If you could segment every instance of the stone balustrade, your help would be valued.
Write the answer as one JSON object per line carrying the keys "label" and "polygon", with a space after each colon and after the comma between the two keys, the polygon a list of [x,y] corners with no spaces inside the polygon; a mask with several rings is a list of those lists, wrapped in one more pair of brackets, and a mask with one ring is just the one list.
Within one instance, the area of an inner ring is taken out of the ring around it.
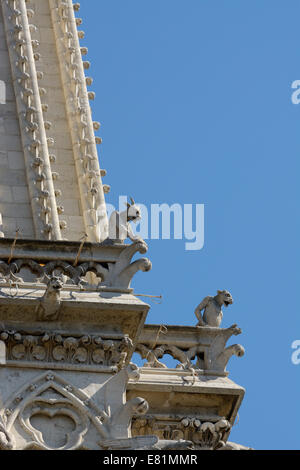
{"label": "stone balustrade", "polygon": [[145,325],[136,348],[136,351],[145,361],[143,368],[167,369],[168,367],[163,361],[167,359],[165,356],[169,355],[177,362],[176,369],[190,370],[211,375],[227,375],[226,366],[230,358],[234,355],[240,357],[244,355],[244,350],[243,346],[236,344],[226,347],[226,343],[232,335],[238,335],[242,332],[235,324],[228,328],[208,327],[173,326]]}
{"label": "stone balustrade", "polygon": [[[16,242],[12,239],[2,238],[0,242],[0,285],[24,285],[32,283],[38,283],[47,284],[51,276],[62,276],[66,288],[68,285],[77,286],[81,289],[87,288],[117,290],[126,291],[130,290],[131,279],[138,270],[147,271],[151,269],[151,263],[146,257],[131,262],[133,256],[138,252],[145,254],[148,246],[142,242],[137,242],[130,245],[120,244],[104,244],[86,243],[62,241],[20,240]],[[87,277],[90,272],[94,276]]]}

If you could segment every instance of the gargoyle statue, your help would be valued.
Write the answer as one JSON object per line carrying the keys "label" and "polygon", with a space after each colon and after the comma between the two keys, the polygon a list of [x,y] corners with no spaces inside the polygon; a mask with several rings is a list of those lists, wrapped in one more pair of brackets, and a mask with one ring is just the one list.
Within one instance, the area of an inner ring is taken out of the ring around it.
{"label": "gargoyle statue", "polygon": [[144,241],[139,237],[135,236],[129,222],[137,223],[141,218],[141,210],[139,206],[135,202],[131,197],[131,204],[127,203],[127,209],[122,212],[114,211],[111,215],[109,221],[109,231],[108,238],[111,240],[115,240],[122,243],[128,238],[133,242],[140,241]]}
{"label": "gargoyle statue", "polygon": [[[231,295],[228,291],[224,290],[218,290],[216,297],[209,296],[205,297],[195,310],[195,314],[198,320],[197,326],[203,326],[220,327],[221,322],[223,317],[222,307],[223,303],[227,308],[228,305],[233,303],[233,299]],[[202,310],[204,311],[202,316]]]}
{"label": "gargoyle statue", "polygon": [[60,278],[56,276],[52,276],[47,283],[47,287],[43,296],[40,300],[36,310],[37,314],[38,320],[50,321],[57,320],[59,312],[61,305],[61,301],[60,292],[63,286],[63,282]]}
{"label": "gargoyle statue", "polygon": [[122,436],[128,434],[130,429],[132,418],[135,415],[143,415],[148,412],[149,407],[148,402],[144,398],[136,397],[131,399],[124,404],[121,405],[119,409],[115,412],[110,421],[111,436],[115,439],[122,439]]}

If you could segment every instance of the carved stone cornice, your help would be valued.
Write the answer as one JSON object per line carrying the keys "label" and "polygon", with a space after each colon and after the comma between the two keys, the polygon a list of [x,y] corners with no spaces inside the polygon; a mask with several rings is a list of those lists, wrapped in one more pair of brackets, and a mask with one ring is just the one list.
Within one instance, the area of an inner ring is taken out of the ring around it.
{"label": "carved stone cornice", "polygon": [[3,341],[6,347],[6,367],[28,367],[32,368],[77,370],[116,373],[124,367],[128,355],[131,351],[133,346],[132,342],[128,336],[118,337],[94,335],[80,335],[77,333],[73,334],[59,331],[46,331],[42,332],[32,331],[22,331],[8,329],[0,332],[0,340]]}
{"label": "carved stone cornice", "polygon": [[151,415],[146,415],[142,417],[134,417],[132,423],[132,437],[138,436],[155,435],[162,441],[192,441],[194,450],[217,450],[225,446],[226,435],[230,432],[231,425],[225,418],[216,419],[213,421],[208,421],[198,416],[173,416],[171,415],[167,417]]}
{"label": "carved stone cornice", "polygon": [[[233,427],[237,414],[245,393],[244,389],[232,381],[228,377],[199,374],[194,375],[188,370],[157,368],[140,368],[140,380],[135,383],[130,381],[127,386],[127,399],[131,399],[136,396],[140,396],[146,399],[149,404],[148,417],[155,418],[155,422],[162,422],[171,425],[171,431],[176,430],[179,423],[188,425],[192,424],[199,428],[198,423],[215,422],[225,419]],[[150,423],[146,423],[143,431],[146,435],[153,432],[146,427]],[[228,428],[226,432],[226,440],[231,429]],[[160,439],[167,439],[160,435]],[[174,439],[174,435],[170,437],[168,439]]]}
{"label": "carved stone cornice", "polygon": [[[3,404],[0,411],[0,450],[99,450],[105,443],[116,439],[129,437],[131,423],[133,415],[140,416],[146,413],[148,409],[148,405],[145,399],[137,397],[127,401],[124,395],[124,389],[129,379],[138,381],[139,371],[135,364],[130,364],[116,374],[90,374],[90,370],[85,370],[86,374],[81,374],[80,386],[78,388],[78,374],[69,373],[67,367],[65,372],[48,369],[41,371],[23,370],[22,380],[18,380],[21,367],[11,374],[17,377],[14,390],[2,394]],[[3,378],[6,372],[0,369]]]}

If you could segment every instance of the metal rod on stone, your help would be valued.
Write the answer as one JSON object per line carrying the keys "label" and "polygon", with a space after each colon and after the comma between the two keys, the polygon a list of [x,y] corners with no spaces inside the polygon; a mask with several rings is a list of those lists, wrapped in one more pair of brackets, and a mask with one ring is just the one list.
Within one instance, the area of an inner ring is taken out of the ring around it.
{"label": "metal rod on stone", "polygon": [[156,346],[158,339],[161,333],[162,334],[167,334],[168,330],[166,326],[164,325],[160,325],[158,332],[153,345],[152,348],[152,350],[154,350]]}
{"label": "metal rod on stone", "polygon": [[162,300],[162,295],[158,296],[154,295],[140,294],[133,294],[137,297],[142,297],[153,298],[157,298]]}
{"label": "metal rod on stone", "polygon": [[83,248],[85,242],[88,236],[89,235],[85,234],[84,237],[82,237],[80,246],[75,260],[73,264],[73,267],[76,267],[78,263],[81,252]]}
{"label": "metal rod on stone", "polygon": [[10,264],[11,260],[12,260],[13,256],[14,249],[17,241],[20,229],[17,229],[16,231],[16,235],[11,247],[10,255],[8,259],[8,264]]}

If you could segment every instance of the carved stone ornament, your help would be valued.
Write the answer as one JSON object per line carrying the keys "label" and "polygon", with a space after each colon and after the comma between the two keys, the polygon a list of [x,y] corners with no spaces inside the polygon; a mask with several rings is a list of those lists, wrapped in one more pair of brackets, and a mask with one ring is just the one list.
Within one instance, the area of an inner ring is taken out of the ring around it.
{"label": "carved stone ornament", "polygon": [[[53,371],[45,371],[32,382],[28,383],[15,394],[5,403],[3,420],[7,437],[13,432],[21,436],[26,443],[21,450],[71,450],[80,449],[83,445],[85,436],[92,425],[98,438],[107,439],[108,437],[100,418],[105,411],[98,408],[93,401],[86,394],[75,387]],[[89,448],[87,443],[83,448]]]}
{"label": "carved stone ornament", "polygon": [[55,276],[51,276],[47,284],[46,290],[37,308],[37,316],[39,320],[57,320],[60,309],[61,303],[60,292],[63,286],[63,282],[59,278]]}
{"label": "carved stone ornament", "polygon": [[194,449],[194,445],[191,441],[181,440],[176,441],[174,440],[164,440],[158,439],[158,437],[154,435],[147,436],[138,436],[131,438],[126,439],[122,439],[108,440],[101,443],[100,447],[104,450],[190,450]]}
{"label": "carved stone ornament", "polygon": [[[140,435],[155,435],[159,438],[159,442],[171,443],[169,449],[174,448],[180,448],[180,442],[186,448],[214,450],[218,450],[225,446],[224,438],[231,428],[230,423],[225,419],[220,419],[215,422],[204,421],[197,417],[185,417],[179,418],[170,416],[167,420],[153,415],[146,415],[143,417],[137,417],[133,418],[132,429],[132,434],[134,437]],[[168,447],[161,447],[166,449]]]}
{"label": "carved stone ornament", "polygon": [[36,278],[31,282],[38,282],[48,284],[51,277],[60,275],[66,277],[65,284],[78,285],[81,289],[88,285],[88,281],[84,278],[88,272],[94,273],[99,280],[98,287],[106,287],[122,289],[129,289],[133,276],[140,270],[144,272],[151,270],[152,265],[149,259],[143,258],[131,262],[132,258],[137,252],[146,253],[148,249],[147,244],[142,241],[136,241],[132,245],[124,246],[115,262],[95,262],[91,261],[82,263],[75,266],[69,261],[55,260],[44,263],[38,259],[17,259],[9,264],[5,260],[0,260],[0,283],[8,283],[12,285],[25,283],[22,277],[21,270],[27,268]]}
{"label": "carved stone ornament", "polygon": [[14,447],[14,440],[12,435],[7,431],[5,426],[3,423],[2,418],[0,421],[0,450],[12,450]]}
{"label": "carved stone ornament", "polygon": [[8,364],[11,362],[30,363],[32,368],[42,362],[55,365],[59,368],[77,366],[81,365],[86,367],[91,366],[95,369],[109,369],[113,372],[117,372],[124,367],[127,355],[132,348],[132,342],[128,336],[118,339],[106,339],[96,335],[69,336],[58,332],[47,332],[43,333],[31,332],[20,332],[13,330],[9,330],[0,332],[0,339],[5,343],[6,349],[6,359]]}

